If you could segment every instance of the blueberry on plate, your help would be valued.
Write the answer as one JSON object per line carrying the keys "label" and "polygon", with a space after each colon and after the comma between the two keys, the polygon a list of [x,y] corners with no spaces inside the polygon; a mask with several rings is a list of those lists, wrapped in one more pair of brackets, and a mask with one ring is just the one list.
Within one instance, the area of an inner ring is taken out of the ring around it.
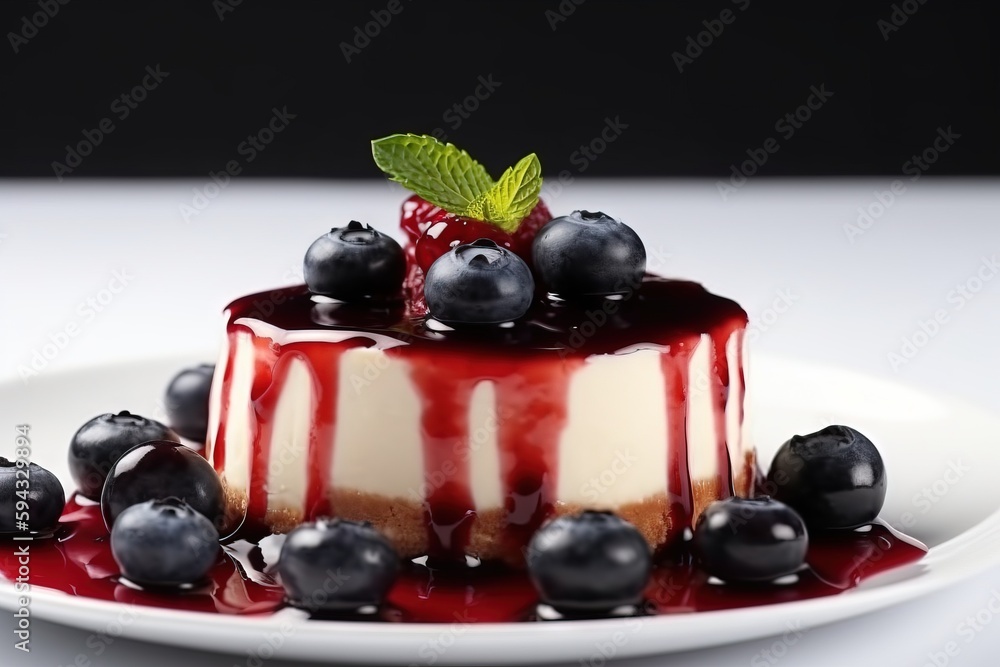
{"label": "blueberry on plate", "polygon": [[280,551],[277,568],[290,605],[313,611],[352,612],[366,606],[380,605],[399,572],[399,558],[389,541],[369,523],[326,518],[310,523],[301,524],[289,533]]}
{"label": "blueberry on plate", "polygon": [[802,518],[788,506],[766,497],[752,499],[733,497],[714,502],[706,508],[697,521],[693,538],[693,548],[706,572],[726,582],[758,582],[771,581],[796,572],[803,566],[808,546],[808,534]]}
{"label": "blueberry on plate", "polygon": [[559,517],[543,525],[532,538],[526,555],[529,573],[542,601],[562,613],[589,613],[608,612],[617,607],[640,604],[650,575],[651,567],[651,553],[646,541],[633,525],[609,512],[585,511],[578,515]]}
{"label": "blueberry on plate", "polygon": [[160,422],[122,411],[116,415],[110,413],[97,416],[86,423],[75,433],[70,443],[68,458],[70,472],[81,495],[91,500],[98,501],[107,476],[116,461],[132,447],[147,441],[176,439],[176,435],[167,427]]}
{"label": "blueberry on plate", "polygon": [[194,510],[206,517],[220,532],[224,524],[224,494],[220,479],[211,465],[197,452],[179,443],[167,441],[154,441],[139,445],[130,450],[117,461],[109,474],[101,495],[101,511],[106,524],[110,530],[120,515],[131,506],[148,501],[174,497],[184,501]]}
{"label": "blueberry on plate", "polygon": [[874,444],[860,432],[846,426],[834,425],[805,436],[796,435],[780,447],[774,458],[767,476],[768,490],[775,498],[795,509],[812,530],[851,529],[873,522],[884,504],[887,483],[884,463]]}
{"label": "blueberry on plate", "polygon": [[219,558],[219,534],[209,520],[178,498],[151,500],[131,506],[122,512],[112,529],[110,541],[112,554],[124,576],[136,583],[165,587],[201,583]]}
{"label": "blueberry on plate", "polygon": [[640,286],[646,267],[646,251],[640,238],[632,229],[620,221],[603,213],[577,210],[569,215],[555,218],[542,227],[533,241],[532,252],[533,264],[542,286],[550,293],[564,298],[619,295],[628,293]]}
{"label": "blueberry on plate", "polygon": [[488,239],[479,239],[470,244],[458,245],[434,261],[426,275],[424,294],[431,317],[447,324],[496,324],[516,320],[525,314],[529,308],[534,294],[534,282],[530,269],[519,256]]}
{"label": "blueberry on plate", "polygon": [[202,364],[195,367],[184,369],[173,378],[168,386],[165,396],[165,406],[170,426],[180,436],[199,443],[205,443],[207,434],[210,391],[214,374],[215,366],[210,364]]}
{"label": "blueberry on plate", "polygon": [[19,464],[0,457],[0,533],[46,532],[56,527],[65,505],[65,494],[62,485],[53,473],[35,463]]}
{"label": "blueberry on plate", "polygon": [[404,251],[394,239],[356,221],[352,221],[345,227],[332,229],[312,243],[306,253],[304,261],[304,278],[310,291],[343,301],[356,301],[368,298],[383,299],[397,296],[401,290],[406,270]]}

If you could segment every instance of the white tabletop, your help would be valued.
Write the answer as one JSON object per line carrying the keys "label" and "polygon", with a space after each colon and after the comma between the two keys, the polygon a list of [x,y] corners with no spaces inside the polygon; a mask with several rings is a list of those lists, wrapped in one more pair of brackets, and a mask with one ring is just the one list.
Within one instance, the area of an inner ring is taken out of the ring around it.
{"label": "white tabletop", "polygon": [[[843,366],[894,379],[931,392],[950,394],[995,411],[1000,408],[1000,355],[996,352],[1000,309],[1000,180],[934,180],[927,177],[892,188],[893,178],[857,180],[753,180],[724,200],[712,180],[577,181],[547,201],[556,214],[580,208],[605,210],[632,225],[646,241],[652,271],[699,281],[739,301],[751,314],[755,350]],[[25,376],[29,392],[33,372],[49,374],[70,368],[175,353],[209,354],[220,339],[221,309],[235,296],[300,281],[304,248],[327,229],[357,218],[385,231],[395,230],[403,191],[394,186],[369,182],[235,181],[219,192],[206,181],[125,182],[0,182],[0,381]],[[969,635],[966,617],[994,618],[987,605],[1000,588],[999,568],[962,585],[900,607],[828,627],[810,629],[795,645],[773,638],[670,657],[634,661],[622,664],[748,665],[993,665],[1000,645],[1000,620]],[[110,643],[83,632],[35,621],[30,656],[12,649],[12,617],[0,613],[0,665],[246,665],[249,657],[203,654],[117,639]]]}

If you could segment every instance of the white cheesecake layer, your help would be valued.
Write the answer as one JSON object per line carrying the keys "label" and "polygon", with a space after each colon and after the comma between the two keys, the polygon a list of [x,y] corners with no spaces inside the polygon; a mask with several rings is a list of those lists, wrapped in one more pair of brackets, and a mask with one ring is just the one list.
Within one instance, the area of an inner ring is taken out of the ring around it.
{"label": "white cheesecake layer", "polygon": [[[591,356],[569,376],[566,423],[559,437],[556,502],[608,510],[666,493],[669,465],[667,396],[660,351],[639,350],[621,354]],[[338,490],[372,494],[419,503],[434,489],[447,482],[453,470],[425,470],[421,431],[421,401],[407,357],[373,348],[351,348],[340,356],[336,426],[330,468],[330,487]],[[304,513],[308,475],[311,422],[318,384],[310,367],[302,359],[292,359],[273,418],[267,486],[269,511]],[[247,492],[255,426],[250,396],[255,368],[254,342],[249,331],[234,335],[235,350],[225,427],[224,460],[220,472],[231,492]],[[717,428],[713,398],[713,342],[704,334],[690,356],[687,407],[688,465],[691,481],[715,481],[718,475]],[[504,507],[494,382],[485,379],[474,388],[468,411],[470,489],[478,511]],[[731,375],[724,424],[730,457],[735,469],[752,448],[739,410],[745,391],[739,380],[739,347],[746,344],[740,331],[727,340],[726,351]],[[212,399],[210,421],[218,425],[220,396]],[[216,374],[220,386],[228,356],[224,353]]]}
{"label": "white cheesecake layer", "polygon": [[305,361],[300,356],[293,356],[286,371],[285,388],[278,400],[273,418],[274,422],[267,471],[267,490],[270,500],[269,505],[288,508],[304,508],[306,501],[306,470],[302,463],[307,463],[311,433],[311,423],[317,398],[313,395],[311,374]]}
{"label": "white cheesecake layer", "polygon": [[667,431],[665,383],[660,361],[660,353],[652,350],[641,350],[618,356],[611,355],[593,356],[571,376],[568,400],[568,420],[560,439],[557,496],[559,501],[600,509],[610,509],[617,505],[644,499],[666,491],[667,469]]}
{"label": "white cheesecake layer", "polygon": [[373,348],[356,348],[345,351],[340,358],[340,375],[334,449],[330,482],[333,487],[421,501],[425,495],[422,489],[424,475],[423,452],[420,440],[420,398],[412,382],[407,364],[398,357]]}
{"label": "white cheesecake layer", "polygon": [[[250,463],[253,452],[251,426],[253,422],[251,398],[251,393],[255,368],[255,352],[252,336],[248,333],[238,333],[235,337],[231,383],[228,397],[223,398],[228,401],[228,408],[225,415],[225,456],[224,465],[221,475],[226,483],[231,489],[246,491],[249,487]],[[211,415],[218,404],[213,403],[210,410],[210,421],[220,419]],[[224,375],[227,370],[220,365],[216,370]],[[227,357],[222,357],[223,364],[228,362]]]}

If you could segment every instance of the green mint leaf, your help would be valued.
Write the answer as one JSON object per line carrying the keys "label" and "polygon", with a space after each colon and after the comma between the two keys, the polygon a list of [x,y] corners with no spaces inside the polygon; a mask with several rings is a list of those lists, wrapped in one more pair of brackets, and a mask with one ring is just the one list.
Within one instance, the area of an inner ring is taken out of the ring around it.
{"label": "green mint leaf", "polygon": [[536,154],[532,153],[519,161],[514,167],[508,168],[492,188],[474,201],[464,214],[494,224],[509,233],[515,232],[521,221],[531,213],[539,199],[542,183],[540,163]]}
{"label": "green mint leaf", "polygon": [[429,135],[396,134],[372,141],[373,156],[377,166],[393,180],[430,202],[452,213],[461,214],[493,187],[493,181],[483,166],[452,144],[444,144]]}

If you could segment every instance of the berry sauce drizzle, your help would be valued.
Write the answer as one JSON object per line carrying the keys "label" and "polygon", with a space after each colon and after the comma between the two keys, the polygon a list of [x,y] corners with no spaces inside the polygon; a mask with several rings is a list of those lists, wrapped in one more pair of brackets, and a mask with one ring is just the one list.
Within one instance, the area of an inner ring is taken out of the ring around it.
{"label": "berry sauce drizzle", "polygon": [[681,517],[684,524],[689,525],[694,511],[693,491],[688,470],[687,415],[685,407],[689,377],[689,361],[698,338],[692,336],[687,340],[678,341],[669,352],[661,355],[661,364],[667,387],[666,396],[667,402],[666,409],[668,428],[667,441],[668,463],[668,496],[671,500],[670,513],[672,517]]}
{"label": "berry sauce drizzle", "polygon": [[[302,285],[244,297],[229,305],[229,345],[222,370],[218,426],[209,443],[209,458],[225,478],[226,429],[231,423],[234,350],[248,339],[252,341],[255,367],[246,429],[250,455],[246,521],[259,527],[271,525],[267,487],[276,406],[284,393],[292,362],[299,360],[309,373],[313,395],[306,505],[296,514],[308,520],[337,510],[329,475],[334,456],[339,356],[351,348],[372,348],[405,360],[420,403],[423,468],[428,471],[448,471],[446,483],[430,484],[423,502],[426,551],[432,558],[463,562],[467,554],[474,553],[473,530],[478,517],[470,482],[470,409],[473,394],[484,380],[493,386],[503,506],[498,549],[516,560],[537,527],[554,513],[559,470],[559,440],[567,419],[570,379],[590,356],[623,354],[639,350],[654,350],[660,353],[669,426],[664,492],[671,500],[665,542],[675,541],[694,523],[695,501],[688,465],[688,425],[689,367],[697,345],[707,344],[711,371],[705,379],[716,433],[712,500],[749,492],[752,462],[746,443],[727,441],[727,406],[737,400],[742,420],[743,382],[742,335],[748,318],[734,301],[712,295],[697,283],[646,275],[638,289],[618,299],[599,298],[571,303],[539,295],[526,316],[509,326],[451,329],[414,313],[405,302],[349,304],[314,296]],[[729,345],[735,348],[735,367],[730,369]]]}
{"label": "berry sauce drizzle", "polygon": [[[180,591],[145,589],[122,579],[111,553],[110,540],[97,504],[73,496],[68,503],[54,536],[30,541],[31,559],[30,586],[60,591],[72,596],[178,610],[225,614],[256,615],[273,613],[284,607],[284,593],[271,571],[284,536],[272,535],[253,541],[236,536],[226,541],[218,561],[203,585]],[[879,523],[858,531],[813,535],[807,558],[807,567],[796,575],[796,580],[787,584],[731,585],[717,583],[696,567],[683,547],[661,557],[647,588],[645,605],[635,612],[646,616],[740,608],[823,597],[855,587],[863,579],[919,560],[927,551],[922,545]],[[534,621],[551,617],[539,613],[537,596],[525,571],[494,564],[466,567],[433,568],[409,561],[377,614],[336,618],[359,621],[472,623]],[[0,555],[0,576],[16,582],[20,565],[14,548],[28,543],[7,541]]]}
{"label": "berry sauce drizzle", "polygon": [[[535,621],[554,617],[539,601],[526,572],[496,561],[469,568],[466,558],[477,513],[470,487],[470,434],[466,416],[479,383],[491,380],[495,399],[500,480],[505,500],[500,540],[518,553],[541,523],[553,513],[559,468],[557,443],[566,421],[570,379],[590,355],[645,349],[659,350],[666,394],[669,519],[674,539],[659,553],[643,606],[634,613],[648,615],[712,611],[823,597],[851,588],[867,577],[919,560],[927,549],[879,523],[860,531],[813,535],[805,567],[790,583],[746,586],[720,584],[698,569],[681,536],[695,518],[694,480],[689,476],[688,399],[694,379],[689,369],[696,347],[709,338],[712,372],[707,380],[717,432],[715,498],[750,494],[755,475],[752,455],[734,471],[724,429],[727,405],[736,400],[741,424],[745,389],[742,338],[747,316],[735,303],[709,294],[697,284],[646,276],[641,289],[609,310],[607,302],[572,305],[540,299],[525,319],[511,328],[482,331],[440,331],[399,305],[377,307],[315,302],[301,286],[245,298],[230,305],[229,344],[220,374],[219,423],[204,454],[220,472],[225,469],[228,416],[236,373],[238,336],[250,341],[254,365],[249,393],[249,494],[246,520],[237,534],[227,538],[207,581],[190,589],[166,591],[137,586],[120,577],[98,504],[72,496],[54,535],[32,540],[30,585],[75,596],[197,612],[257,615],[273,613],[285,607],[284,592],[272,572],[284,536],[268,534],[268,466],[273,422],[284,384],[300,361],[312,386],[304,515],[308,518],[338,512],[329,504],[341,357],[347,349],[372,347],[413,360],[411,375],[421,399],[423,465],[429,470],[449,470],[447,483],[435,486],[424,501],[427,558],[407,562],[379,612],[349,620],[377,622],[498,622]],[[0,575],[16,582],[20,570],[14,541],[0,553]],[[582,326],[599,307],[608,321],[589,330]],[[737,353],[726,356],[731,341]]]}

